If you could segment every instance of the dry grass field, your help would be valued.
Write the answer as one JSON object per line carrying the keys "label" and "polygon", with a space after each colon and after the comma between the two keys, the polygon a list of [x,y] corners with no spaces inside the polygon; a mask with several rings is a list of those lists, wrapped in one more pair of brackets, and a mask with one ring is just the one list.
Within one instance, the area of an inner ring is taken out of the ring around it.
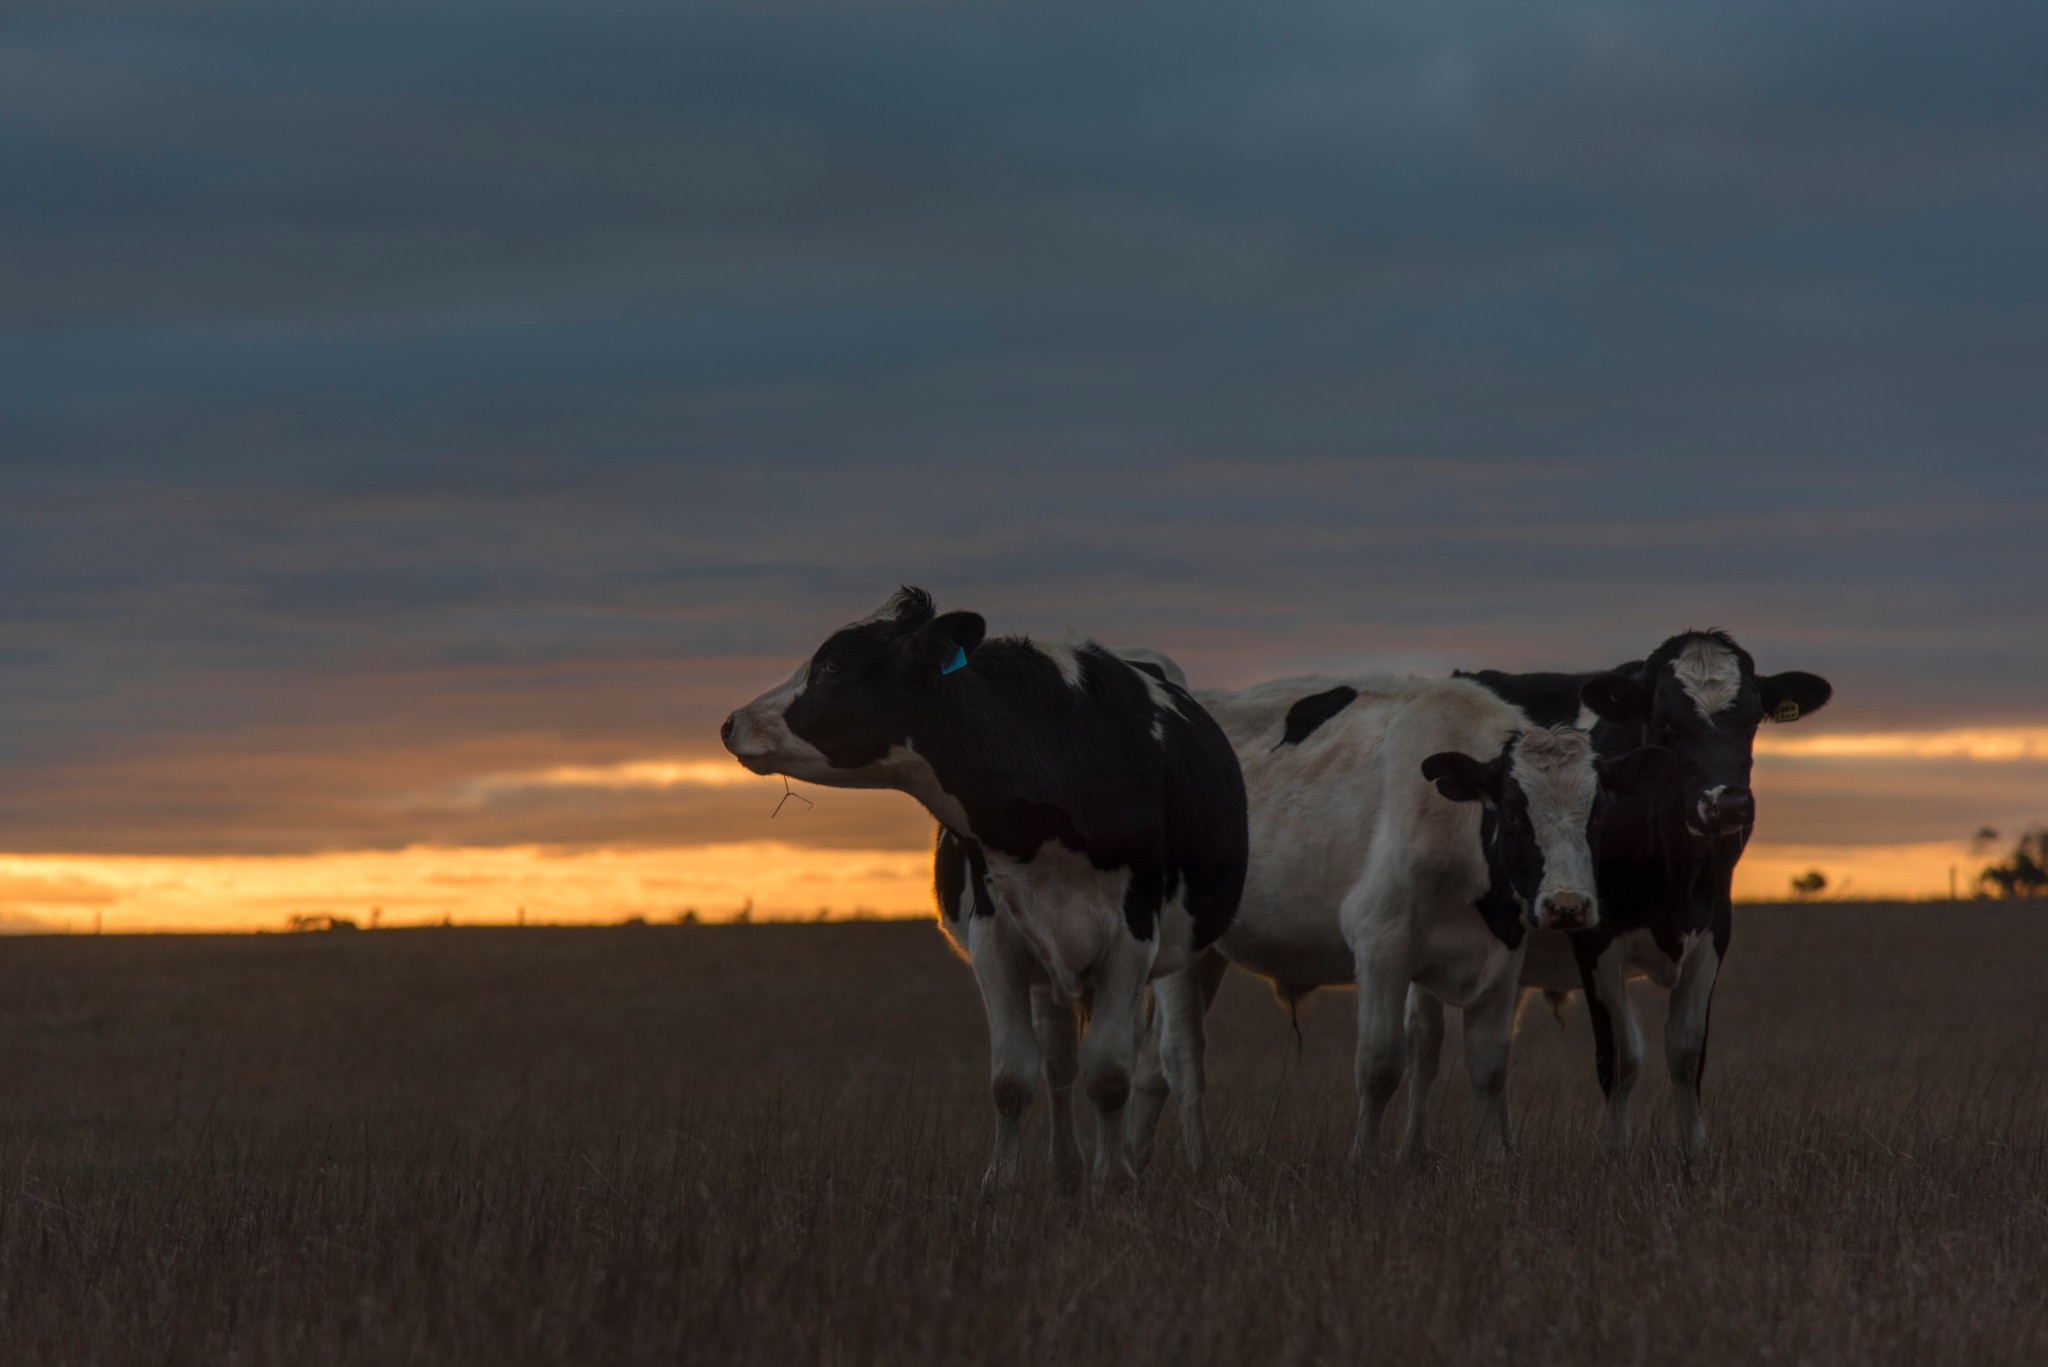
{"label": "dry grass field", "polygon": [[1233,977],[1212,1023],[1216,1170],[1190,1178],[1169,1143],[1136,1195],[1096,1202],[1055,1199],[1036,1150],[1023,1195],[985,1208],[976,1197],[988,1133],[984,1028],[970,977],[928,925],[406,931],[233,938],[20,939],[0,943],[0,1363],[1139,1363],[1502,1362],[2048,1362],[2048,906],[1834,906],[1742,910],[1715,1022],[1708,1094],[1717,1161],[1697,1175],[1669,1163],[1655,996],[1644,999],[1656,1068],[1638,1096],[1639,1152],[1622,1166],[1596,1156],[1597,1101],[1583,1010],[1526,1021],[1512,1083],[1522,1151],[1511,1169],[1472,1161],[1460,1071],[1447,1066],[1438,1163],[1423,1175],[1348,1173],[1350,995],[1329,993],[1306,1008],[1299,1057],[1285,1015],[1257,983]]}

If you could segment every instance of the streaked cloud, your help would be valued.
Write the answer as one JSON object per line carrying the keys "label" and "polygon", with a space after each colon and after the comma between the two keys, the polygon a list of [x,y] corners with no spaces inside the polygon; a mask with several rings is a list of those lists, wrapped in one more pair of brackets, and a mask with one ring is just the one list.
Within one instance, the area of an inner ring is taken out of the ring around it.
{"label": "streaked cloud", "polygon": [[2048,726],[2028,727],[1983,727],[1924,732],[1843,733],[1802,736],[1780,734],[1773,730],[1759,736],[1756,751],[1761,756],[1796,758],[1850,759],[1962,759],[1986,763],[2048,762]]}
{"label": "streaked cloud", "polygon": [[760,790],[761,777],[729,761],[642,760],[606,765],[567,765],[516,773],[485,775],[456,785],[456,799],[481,804],[500,794],[528,793],[550,789],[586,789],[609,790],[749,787]]}
{"label": "streaked cloud", "polygon": [[1761,780],[1769,839],[1837,849],[1931,841],[2048,812],[2039,771],[2048,639],[2032,627],[2048,569],[2048,286],[2034,226],[2048,213],[2048,36],[2038,7],[2007,4],[1428,9],[1379,3],[1080,7],[365,4],[327,11],[237,3],[37,4],[0,23],[0,775],[0,848],[41,857],[319,860],[431,849],[660,855],[782,841],[842,860],[920,849],[930,821],[895,795],[830,793],[767,824],[780,786],[721,765],[716,723],[898,581],[921,582],[1000,630],[1154,644],[1221,686],[1303,671],[1588,668],[1623,662],[1688,625],[1731,628],[1765,667],[1826,673],[1838,698],[1814,723],[1767,733]]}

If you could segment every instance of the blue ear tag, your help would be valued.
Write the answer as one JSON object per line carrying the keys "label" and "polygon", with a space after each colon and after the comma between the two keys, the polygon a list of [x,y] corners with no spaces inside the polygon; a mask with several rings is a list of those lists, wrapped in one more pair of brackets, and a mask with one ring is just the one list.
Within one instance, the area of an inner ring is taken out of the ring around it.
{"label": "blue ear tag", "polygon": [[966,654],[963,647],[957,647],[953,658],[942,668],[942,675],[952,673],[965,667],[967,662]]}

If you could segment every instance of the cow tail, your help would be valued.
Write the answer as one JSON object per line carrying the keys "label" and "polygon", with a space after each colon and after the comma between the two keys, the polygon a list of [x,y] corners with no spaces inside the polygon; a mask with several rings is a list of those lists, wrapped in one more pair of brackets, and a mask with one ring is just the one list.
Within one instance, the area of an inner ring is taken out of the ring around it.
{"label": "cow tail", "polygon": [[1288,1011],[1295,1045],[1295,1058],[1297,1062],[1303,1058],[1305,1050],[1305,1040],[1299,1021],[1300,1003],[1314,988],[1303,988],[1277,981],[1272,985],[1275,996]]}
{"label": "cow tail", "polygon": [[1572,991],[1561,991],[1546,989],[1544,993],[1545,1002],[1561,1031],[1565,1026],[1565,1010],[1573,995]]}

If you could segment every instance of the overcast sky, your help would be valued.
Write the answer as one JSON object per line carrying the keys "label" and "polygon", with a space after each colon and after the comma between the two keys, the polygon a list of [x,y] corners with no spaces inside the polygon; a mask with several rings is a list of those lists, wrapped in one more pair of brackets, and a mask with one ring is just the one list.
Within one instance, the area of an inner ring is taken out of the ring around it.
{"label": "overcast sky", "polygon": [[[902,580],[989,615],[992,627],[1156,644],[1212,684],[1318,669],[1608,666],[1692,625],[1730,628],[1766,668],[1821,671],[1838,687],[1815,733],[2048,723],[2048,5],[2029,3],[1175,4],[78,4],[10,4],[0,38],[0,850],[263,854],[442,844],[676,845],[767,837],[760,788],[477,783],[554,766],[718,758],[716,722]],[[1930,840],[2048,810],[2048,764],[1957,764],[1784,789],[1781,834]],[[904,799],[858,798],[808,812],[801,839],[853,847],[921,841],[929,824]]]}

